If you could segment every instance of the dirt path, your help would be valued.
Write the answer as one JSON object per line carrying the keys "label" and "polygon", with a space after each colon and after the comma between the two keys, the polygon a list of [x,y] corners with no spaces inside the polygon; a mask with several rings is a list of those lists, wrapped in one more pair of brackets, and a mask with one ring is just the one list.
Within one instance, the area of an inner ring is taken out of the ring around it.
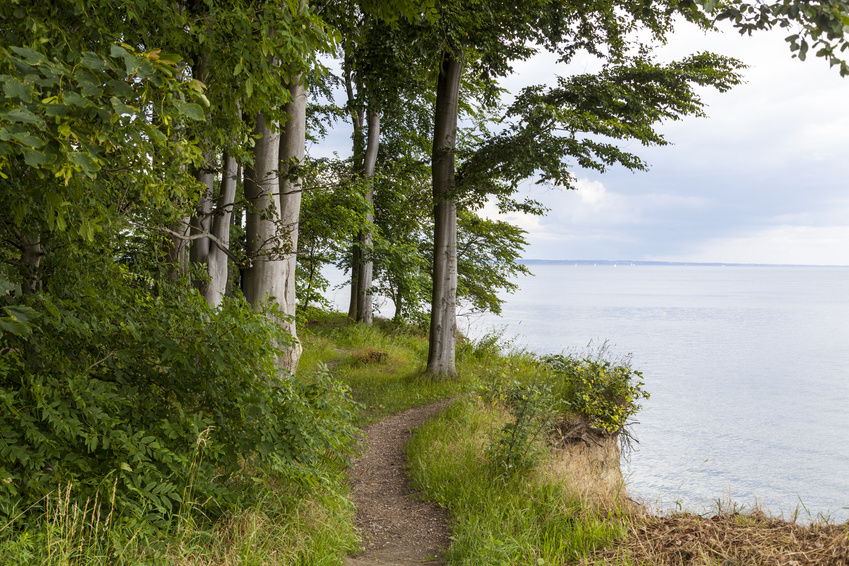
{"label": "dirt path", "polygon": [[406,464],[405,446],[411,435],[411,431],[444,408],[448,400],[434,404],[401,412],[365,428],[367,448],[362,457],[357,461],[351,474],[352,496],[357,508],[356,522],[364,540],[364,551],[356,557],[347,559],[346,566],[398,566],[419,565],[436,566],[444,564],[440,555],[448,547],[450,534],[444,510],[433,504],[421,502],[412,491],[403,470]]}

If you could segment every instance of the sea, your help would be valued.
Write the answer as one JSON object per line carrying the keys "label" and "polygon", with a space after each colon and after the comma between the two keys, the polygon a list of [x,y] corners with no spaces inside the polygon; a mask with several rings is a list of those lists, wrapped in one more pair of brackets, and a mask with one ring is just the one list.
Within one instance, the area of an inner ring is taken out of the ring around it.
{"label": "sea", "polygon": [[843,523],[849,519],[849,267],[822,267],[687,265],[633,265],[629,262],[526,262],[534,276],[521,278],[516,294],[506,295],[502,315],[472,315],[460,318],[472,338],[496,331],[515,346],[537,353],[590,353],[604,346],[612,357],[630,357],[633,367],[642,372],[649,396],[631,429],[639,442],[622,463],[629,495],[659,510],[678,509],[708,514],[722,509],[759,507],[774,515],[806,522],[821,518]]}
{"label": "sea", "polygon": [[[638,442],[621,463],[630,496],[658,510],[686,510],[707,515],[720,510],[760,508],[773,515],[805,522],[821,518],[840,523],[849,520],[849,267],[820,267],[662,264],[645,265],[628,262],[527,262],[533,276],[518,279],[519,291],[505,295],[502,316],[459,312],[459,329],[474,340],[492,332],[500,334],[503,343],[535,353],[593,354],[603,347],[612,358],[629,358],[633,367],[641,372],[651,399],[644,401],[631,429]],[[347,297],[345,288],[336,292],[336,301],[342,304]],[[391,315],[391,304],[382,307]]]}

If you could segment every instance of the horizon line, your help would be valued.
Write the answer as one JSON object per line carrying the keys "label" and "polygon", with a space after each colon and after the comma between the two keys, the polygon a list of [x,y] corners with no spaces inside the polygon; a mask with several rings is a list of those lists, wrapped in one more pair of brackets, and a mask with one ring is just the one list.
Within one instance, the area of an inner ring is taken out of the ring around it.
{"label": "horizon line", "polygon": [[668,266],[743,267],[849,267],[849,265],[827,264],[791,264],[757,263],[713,262],[660,261],[654,260],[590,260],[560,259],[556,260],[546,259],[523,258],[517,261],[521,263],[554,263],[563,264],[572,263],[578,265],[619,265]]}

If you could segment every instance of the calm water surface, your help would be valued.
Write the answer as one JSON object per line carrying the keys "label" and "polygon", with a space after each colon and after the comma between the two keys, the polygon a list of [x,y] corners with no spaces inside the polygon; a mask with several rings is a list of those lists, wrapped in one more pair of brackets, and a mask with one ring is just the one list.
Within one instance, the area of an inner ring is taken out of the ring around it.
{"label": "calm water surface", "polygon": [[849,519],[849,268],[654,266],[602,266],[536,263],[529,266],[536,276],[520,280],[521,291],[507,297],[502,317],[488,316],[468,320],[465,330],[477,337],[494,328],[504,328],[506,337],[517,336],[517,344],[537,353],[581,352],[588,343],[608,341],[614,354],[633,354],[633,366],[642,371],[651,399],[645,402],[634,430],[641,444],[623,466],[631,495],[664,508],[681,506],[700,512],[710,508],[718,498],[751,506],[756,501],[773,512],[789,516],[802,505],[815,517],[822,512],[841,522]]}

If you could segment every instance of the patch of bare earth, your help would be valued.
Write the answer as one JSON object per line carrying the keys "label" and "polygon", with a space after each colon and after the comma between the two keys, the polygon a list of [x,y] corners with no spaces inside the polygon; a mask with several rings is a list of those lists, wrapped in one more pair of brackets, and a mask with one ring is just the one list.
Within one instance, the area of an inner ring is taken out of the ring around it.
{"label": "patch of bare earth", "polygon": [[435,504],[422,502],[413,491],[405,474],[405,447],[414,429],[444,408],[448,401],[400,412],[364,429],[366,450],[354,466],[351,476],[352,496],[357,508],[356,524],[363,538],[364,549],[358,556],[347,559],[346,566],[374,566],[443,565],[442,554],[448,546],[450,533],[445,512]]}

